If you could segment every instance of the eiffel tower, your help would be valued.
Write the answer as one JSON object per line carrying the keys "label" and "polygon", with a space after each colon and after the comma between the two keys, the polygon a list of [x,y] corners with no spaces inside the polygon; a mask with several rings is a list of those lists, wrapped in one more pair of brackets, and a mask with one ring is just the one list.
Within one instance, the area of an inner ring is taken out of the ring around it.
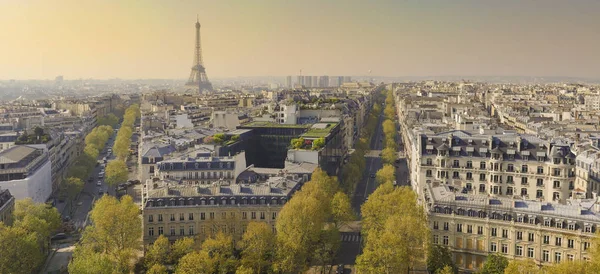
{"label": "eiffel tower", "polygon": [[186,84],[187,87],[192,88],[198,88],[200,93],[205,92],[209,92],[213,90],[212,84],[208,80],[202,58],[201,42],[200,33],[200,24],[197,18],[197,21],[195,25],[196,29],[196,39],[194,57],[194,61],[189,78],[188,82]]}

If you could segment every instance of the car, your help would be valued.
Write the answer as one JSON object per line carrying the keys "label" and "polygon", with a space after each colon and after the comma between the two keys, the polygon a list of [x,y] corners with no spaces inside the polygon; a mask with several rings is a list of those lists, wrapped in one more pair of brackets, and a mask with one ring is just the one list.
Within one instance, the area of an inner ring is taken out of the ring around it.
{"label": "car", "polygon": [[339,264],[337,267],[336,272],[336,274],[343,274],[344,272],[344,266],[343,264]]}
{"label": "car", "polygon": [[59,233],[55,235],[51,238],[51,241],[63,240],[67,238],[67,235],[64,233]]}
{"label": "car", "polygon": [[375,172],[374,174],[373,172],[371,175],[370,173],[370,178],[375,178],[376,176]]}
{"label": "car", "polygon": [[77,206],[80,206],[84,203],[81,202],[77,202]]}
{"label": "car", "polygon": [[98,192],[98,193],[101,197],[104,193],[102,189],[99,189]]}
{"label": "car", "polygon": [[396,159],[395,162],[396,163],[400,163],[400,159]]}
{"label": "car", "polygon": [[68,222],[72,219],[71,218],[70,216],[67,216],[63,217],[62,221],[63,219],[63,222]]}
{"label": "car", "polygon": [[98,186],[102,186],[102,182],[100,181],[98,181],[96,185]]}

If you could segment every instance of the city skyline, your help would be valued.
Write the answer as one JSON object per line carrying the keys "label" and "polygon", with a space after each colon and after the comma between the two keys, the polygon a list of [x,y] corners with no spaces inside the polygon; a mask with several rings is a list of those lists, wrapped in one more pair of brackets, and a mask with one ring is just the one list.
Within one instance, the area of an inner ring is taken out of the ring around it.
{"label": "city skyline", "polygon": [[301,68],[303,75],[368,75],[371,69],[374,76],[444,76],[448,75],[495,76],[554,76],[600,78],[600,57],[594,49],[600,48],[600,38],[593,34],[600,22],[592,16],[600,11],[600,3],[584,0],[570,2],[556,1],[456,1],[449,3],[442,1],[379,1],[372,3],[357,1],[306,1],[298,2],[258,1],[251,4],[241,1],[183,1],[168,5],[161,1],[146,1],[140,4],[133,1],[114,2],[88,1],[84,3],[69,0],[50,2],[33,0],[29,1],[3,1],[0,5],[0,24],[8,26],[0,52],[0,79],[52,79],[58,75],[64,75],[65,79],[92,78],[153,79],[185,79],[192,65],[194,45],[194,24],[198,13],[202,27],[202,43],[205,66],[212,78],[298,75]]}

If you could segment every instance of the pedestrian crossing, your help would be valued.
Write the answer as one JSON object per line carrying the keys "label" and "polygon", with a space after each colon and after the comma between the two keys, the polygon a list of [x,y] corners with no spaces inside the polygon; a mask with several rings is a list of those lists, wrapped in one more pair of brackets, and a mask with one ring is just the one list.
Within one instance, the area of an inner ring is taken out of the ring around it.
{"label": "pedestrian crossing", "polygon": [[361,236],[356,233],[343,233],[342,232],[341,237],[342,242],[360,242],[361,240]]}

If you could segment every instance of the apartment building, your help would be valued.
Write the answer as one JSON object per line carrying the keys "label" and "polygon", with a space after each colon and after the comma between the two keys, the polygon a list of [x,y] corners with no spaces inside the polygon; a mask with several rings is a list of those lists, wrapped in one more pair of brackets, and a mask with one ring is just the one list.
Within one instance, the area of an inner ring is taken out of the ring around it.
{"label": "apartment building", "polygon": [[220,181],[229,184],[235,182],[237,176],[246,169],[245,151],[232,156],[221,156],[197,155],[194,157],[183,156],[178,158],[173,158],[160,161],[156,165],[155,177],[164,180],[172,179],[180,181],[185,184],[192,185],[200,185],[211,184]]}
{"label": "apartment building", "polygon": [[600,205],[594,200],[574,200],[568,204],[561,204],[497,197],[491,197],[487,195],[465,194],[454,191],[448,186],[426,187],[425,204],[432,233],[432,243],[447,246],[453,253],[455,263],[463,271],[470,273],[481,268],[490,253],[499,253],[510,259],[531,259],[540,265],[556,263],[566,260],[589,260],[589,247],[600,222]]}
{"label": "apartment building", "polygon": [[0,188],[10,190],[16,199],[32,198],[34,202],[41,203],[45,202],[49,197],[52,191],[51,163],[47,152],[43,149],[27,145],[17,145],[0,152]]}
{"label": "apartment building", "polygon": [[418,159],[413,159],[418,163],[416,176],[418,189],[418,193],[426,186],[449,185],[465,193],[489,195],[493,197],[516,197],[528,200],[534,200],[563,203],[573,195],[575,176],[575,155],[571,152],[569,143],[558,141],[546,141],[531,135],[514,134],[476,134],[463,131],[452,131],[435,134],[420,134],[418,147],[419,151]]}
{"label": "apartment building", "polygon": [[15,204],[15,198],[13,197],[8,189],[0,189],[0,223],[4,223],[6,225],[11,225],[12,223],[12,215],[14,210]]}
{"label": "apartment building", "polygon": [[[183,237],[196,237],[204,239],[220,231],[232,235],[235,240],[240,240],[249,222],[265,222],[274,228],[277,215],[283,206],[300,187],[303,182],[301,178],[294,180],[282,177],[271,177],[265,181],[253,184],[245,184],[227,183],[223,181],[216,181],[211,185],[204,185],[192,186],[168,180],[157,182],[148,192],[147,198],[143,204],[143,238],[144,244],[151,244],[161,235],[165,236],[172,242]],[[160,187],[156,185],[164,184]]]}

